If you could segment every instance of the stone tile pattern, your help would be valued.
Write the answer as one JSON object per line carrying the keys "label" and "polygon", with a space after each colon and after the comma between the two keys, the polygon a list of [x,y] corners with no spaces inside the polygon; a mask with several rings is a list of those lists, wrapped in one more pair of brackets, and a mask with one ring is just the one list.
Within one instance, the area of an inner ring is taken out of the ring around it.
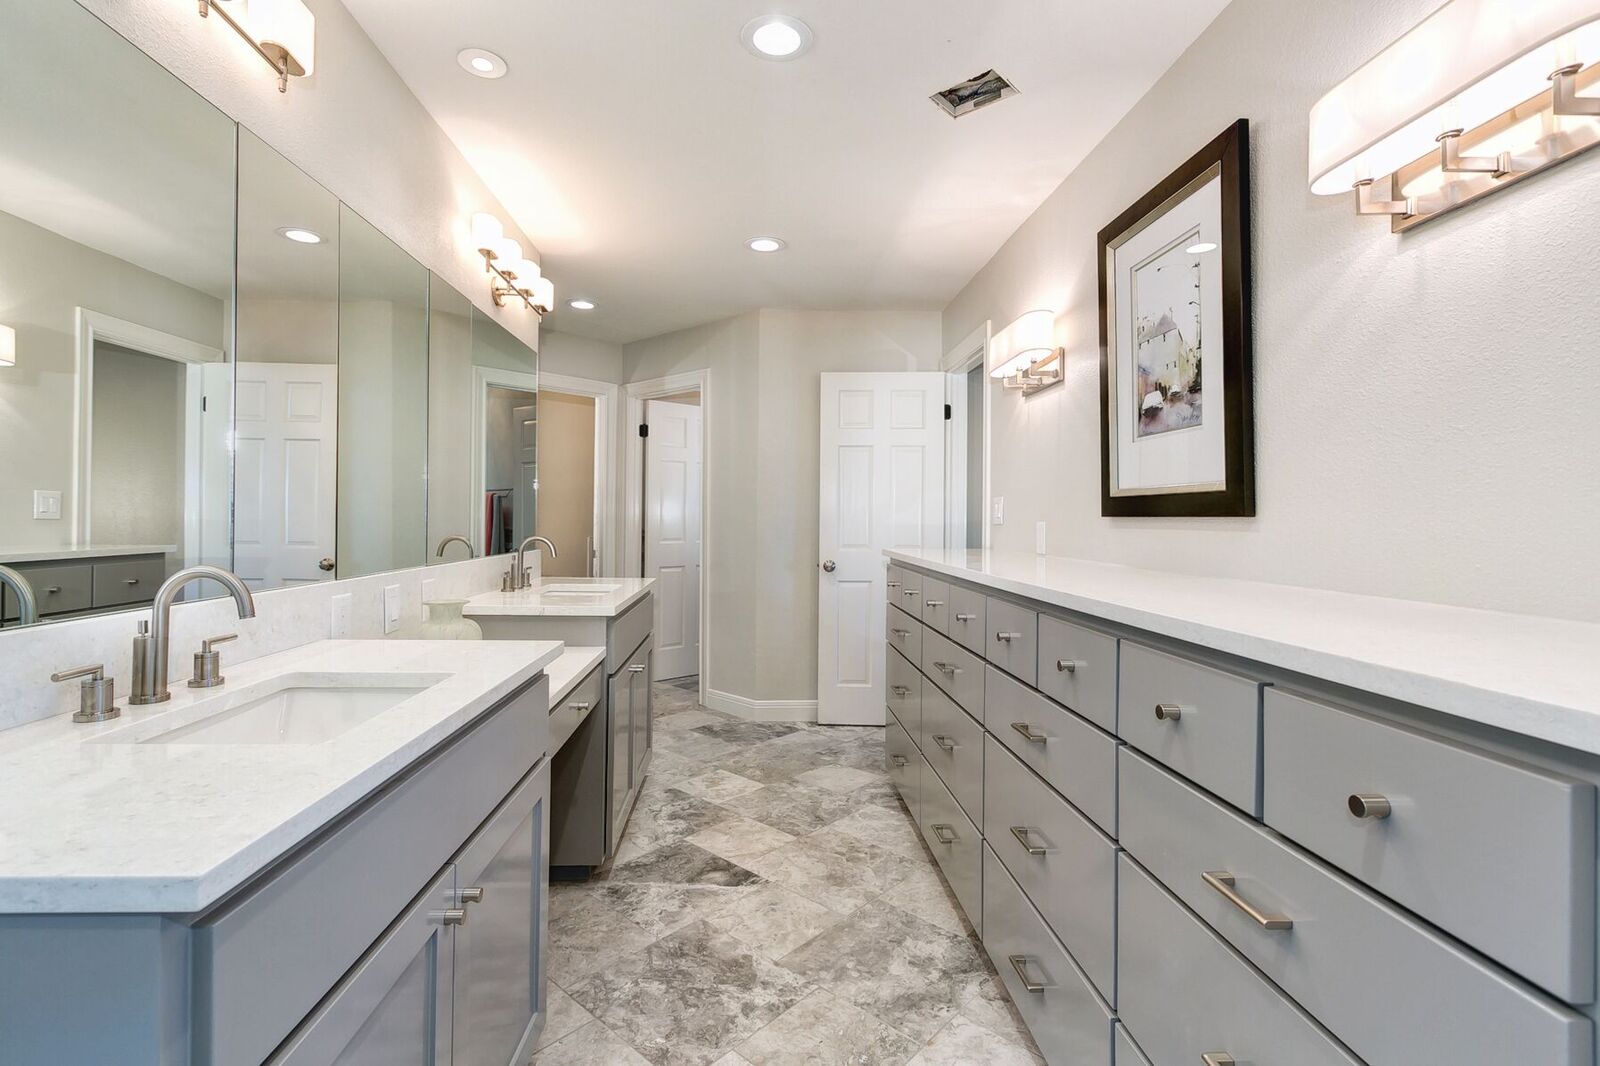
{"label": "stone tile pattern", "polygon": [[586,883],[551,887],[550,1019],[532,1061],[539,1066],[624,1063],[670,1066],[939,1066],[1043,1062],[885,773],[882,729],[746,722],[697,704],[697,679],[656,683],[656,748],[652,766],[618,853]]}

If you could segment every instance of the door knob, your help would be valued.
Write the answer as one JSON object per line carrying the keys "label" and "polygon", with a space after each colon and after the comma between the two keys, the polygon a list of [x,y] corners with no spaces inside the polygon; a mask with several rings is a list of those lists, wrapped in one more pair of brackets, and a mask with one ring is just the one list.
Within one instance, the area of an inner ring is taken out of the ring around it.
{"label": "door knob", "polygon": [[821,565],[822,570],[827,573],[833,573],[836,569],[836,564],[834,560],[829,559],[824,561]]}
{"label": "door knob", "polygon": [[332,558],[323,558],[317,564],[320,570],[327,572],[333,571],[335,567],[335,560]]}

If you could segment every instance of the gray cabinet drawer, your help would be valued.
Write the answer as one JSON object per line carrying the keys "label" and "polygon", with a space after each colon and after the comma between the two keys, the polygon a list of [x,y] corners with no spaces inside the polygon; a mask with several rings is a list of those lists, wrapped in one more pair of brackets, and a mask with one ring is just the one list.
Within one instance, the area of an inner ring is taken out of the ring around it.
{"label": "gray cabinet drawer", "polygon": [[[1118,933],[1119,961],[1119,1013],[1155,1066],[1199,1066],[1203,1055],[1224,1055],[1241,1064],[1282,1064],[1286,1066],[1360,1066],[1357,1060],[1137,865],[1124,856],[1120,859]],[[1433,1026],[1421,1017],[1412,1018],[1418,1040]]]}
{"label": "gray cabinet drawer", "polygon": [[921,663],[921,671],[980,722],[984,721],[984,665],[981,659],[937,633],[924,629]]}
{"label": "gray cabinet drawer", "polygon": [[900,569],[898,585],[887,589],[887,600],[898,607],[913,618],[921,620],[924,575],[913,571]]}
{"label": "gray cabinet drawer", "polygon": [[608,676],[615,673],[626,665],[640,645],[652,632],[654,619],[654,604],[653,593],[647,593],[622,615],[611,620],[607,627],[607,653],[605,665]]}
{"label": "gray cabinet drawer", "polygon": [[1037,645],[1038,617],[1035,611],[990,596],[987,601],[985,656],[989,661],[1031,685],[1035,683],[1037,675]]}
{"label": "gray cabinet drawer", "polygon": [[921,586],[922,590],[920,616],[922,622],[927,626],[942,633],[948,633],[950,585],[946,582],[929,577],[923,577]]}
{"label": "gray cabinet drawer", "polygon": [[885,742],[886,770],[914,820],[919,819],[919,803],[918,794],[920,779],[919,775],[921,760],[918,749],[914,741],[898,722],[890,721],[887,726]]}
{"label": "gray cabinet drawer", "polygon": [[1118,650],[1116,638],[1046,615],[1040,615],[1038,623],[1038,660],[1037,687],[1052,698],[1108,731],[1116,731],[1117,664]]}
{"label": "gray cabinet drawer", "polygon": [[[1284,692],[1269,690],[1264,701],[1264,821],[1310,850],[1569,1002],[1593,1002],[1595,958],[1595,789],[1590,785]],[[1357,817],[1362,798],[1381,814],[1380,798],[1388,803],[1387,817]]]}
{"label": "gray cabinet drawer", "polygon": [[1252,815],[1259,814],[1260,683],[1252,680],[1124,641],[1120,654],[1118,735],[1154,758]]}
{"label": "gray cabinet drawer", "polygon": [[[1233,946],[1371,1066],[1458,1066],[1513,1062],[1557,1066],[1591,1066],[1593,1023],[1442,935],[1141,756],[1124,747],[1119,772],[1121,845]],[[1149,1053],[1160,1063],[1141,1017],[1129,1017]],[[1290,928],[1267,928],[1260,919],[1277,915],[1293,923]],[[1232,879],[1235,901],[1224,896],[1217,873]],[[1123,941],[1122,974],[1128,973],[1127,941]]]}
{"label": "gray cabinet drawer", "polygon": [[907,585],[908,572],[904,568],[891,563],[887,568],[886,583],[887,602],[894,604],[900,603],[899,596],[902,591]]}
{"label": "gray cabinet drawer", "polygon": [[1115,1027],[1114,1040],[1114,1066],[1152,1066],[1149,1059],[1145,1057],[1130,1035],[1126,1026],[1120,1023]]}
{"label": "gray cabinet drawer", "polygon": [[1047,923],[1092,980],[1102,996],[1114,1005],[1116,882],[1116,843],[1054,793],[991,736],[986,737],[984,777],[984,835],[990,849],[1002,861]]}
{"label": "gray cabinet drawer", "polygon": [[983,758],[984,728],[945,695],[925,680],[923,691],[923,726],[919,745],[925,758],[975,823],[982,824],[983,783],[984,767]]}
{"label": "gray cabinet drawer", "polygon": [[922,688],[926,682],[914,665],[892,649],[886,653],[886,702],[895,719],[912,737],[914,741],[920,741],[921,723]]}
{"label": "gray cabinet drawer", "polygon": [[152,601],[166,577],[165,557],[142,557],[137,559],[108,562],[98,562],[93,565],[93,606],[104,607]]}
{"label": "gray cabinet drawer", "polygon": [[982,840],[980,830],[966,815],[938,776],[923,766],[919,783],[919,827],[944,876],[968,920],[981,934],[982,872]]}
{"label": "gray cabinet drawer", "polygon": [[1108,833],[1116,832],[1116,739],[990,666],[985,679],[985,713],[987,726],[999,741]]}
{"label": "gray cabinet drawer", "polygon": [[[85,563],[76,565],[16,566],[12,568],[22,575],[33,591],[40,617],[86,609],[93,605],[93,566]],[[0,621],[15,621],[19,616],[19,602],[13,591],[7,586],[0,590]]]}
{"label": "gray cabinet drawer", "polygon": [[1107,1066],[1112,1060],[1113,1015],[1085,974],[1055,937],[991,849],[985,848],[982,940],[1001,980],[1049,1066]]}
{"label": "gray cabinet drawer", "polygon": [[886,607],[886,643],[900,652],[913,663],[919,663],[921,659],[923,627],[920,622],[897,609]]}
{"label": "gray cabinet drawer", "polygon": [[976,590],[959,586],[952,586],[949,593],[948,625],[945,632],[950,638],[976,654],[981,655],[986,651],[986,597]]}
{"label": "gray cabinet drawer", "polygon": [[605,692],[605,676],[601,665],[596,665],[584,679],[563,699],[551,708],[549,749],[552,756],[561,749],[591,713],[602,706]]}

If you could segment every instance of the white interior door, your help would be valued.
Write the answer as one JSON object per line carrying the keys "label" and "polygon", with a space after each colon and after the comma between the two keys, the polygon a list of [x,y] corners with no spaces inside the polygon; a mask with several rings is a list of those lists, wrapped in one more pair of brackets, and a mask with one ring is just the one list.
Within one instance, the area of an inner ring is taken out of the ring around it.
{"label": "white interior door", "polygon": [[699,406],[652,400],[646,402],[645,420],[649,428],[645,443],[645,543],[644,576],[656,579],[655,595],[654,674],[657,680],[695,675],[699,670],[699,647],[702,447],[701,443],[702,411]]}
{"label": "white interior door", "polygon": [[883,725],[886,719],[884,683],[886,563],[881,553],[888,548],[940,548],[944,546],[945,426],[945,374],[929,373],[822,373],[819,532],[818,722],[825,724]]}
{"label": "white interior door", "polygon": [[237,364],[235,428],[235,570],[250,588],[260,589],[330,580],[335,574],[321,564],[334,558],[336,538],[337,450],[337,366],[328,364],[244,363]]}

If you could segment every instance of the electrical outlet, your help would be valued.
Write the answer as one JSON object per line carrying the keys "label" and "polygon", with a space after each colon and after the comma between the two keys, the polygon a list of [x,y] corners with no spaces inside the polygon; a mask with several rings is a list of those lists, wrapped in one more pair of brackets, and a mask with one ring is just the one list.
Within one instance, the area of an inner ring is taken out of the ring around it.
{"label": "electrical outlet", "polygon": [[1043,520],[1036,522],[1036,553],[1041,556],[1046,554],[1046,524]]}
{"label": "electrical outlet", "polygon": [[426,578],[421,581],[421,602],[425,604],[435,599],[435,589],[437,584],[437,580],[432,578]]}
{"label": "electrical outlet", "polygon": [[62,492],[57,490],[33,490],[33,520],[59,520],[62,516]]}
{"label": "electrical outlet", "polygon": [[1003,496],[995,496],[992,501],[992,523],[995,525],[1004,525],[1004,505],[1005,501]]}
{"label": "electrical outlet", "polygon": [[400,627],[401,607],[401,587],[397,585],[388,585],[383,589],[384,631],[386,635],[394,632]]}
{"label": "electrical outlet", "polygon": [[349,593],[334,595],[331,600],[331,638],[336,639],[348,639],[351,635],[352,616],[353,606],[353,595]]}

